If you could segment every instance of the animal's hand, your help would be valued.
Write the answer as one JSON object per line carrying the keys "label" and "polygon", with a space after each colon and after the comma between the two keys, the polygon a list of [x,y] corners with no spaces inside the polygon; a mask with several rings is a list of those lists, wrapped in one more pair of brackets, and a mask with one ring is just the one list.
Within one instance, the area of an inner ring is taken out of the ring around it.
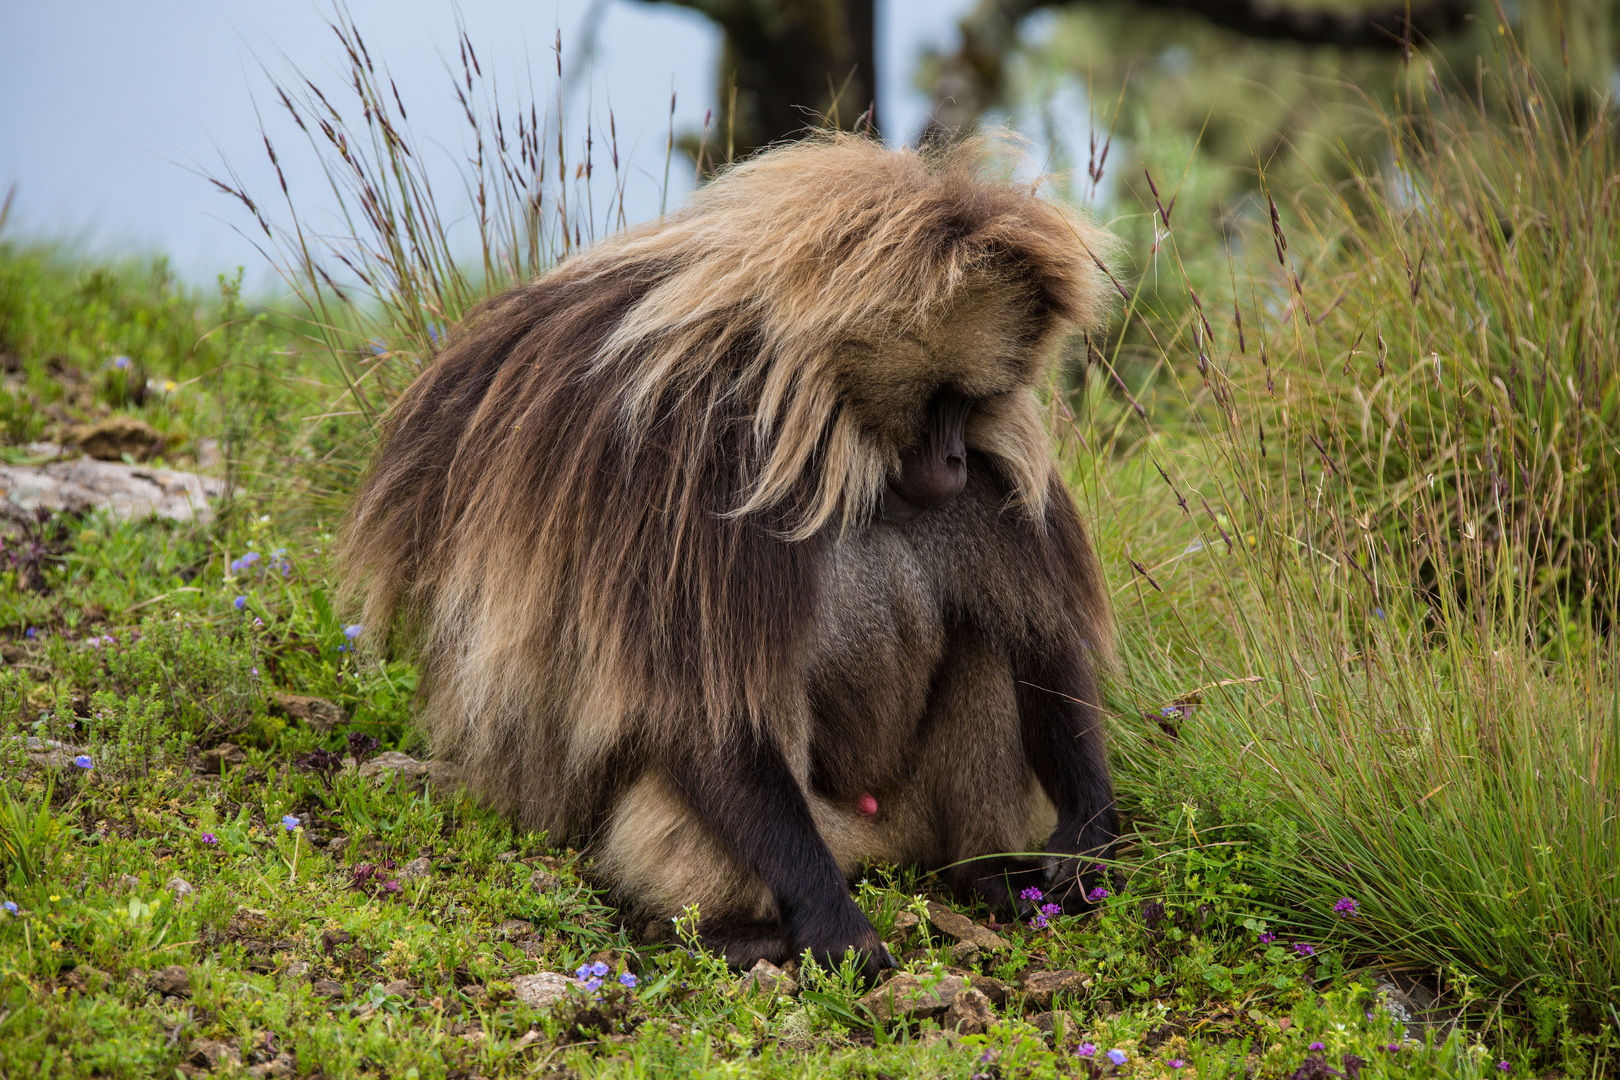
{"label": "animal's hand", "polygon": [[796,949],[800,954],[807,948],[818,964],[830,969],[838,968],[852,949],[855,953],[864,983],[874,985],[881,970],[896,967],[895,961],[876,931],[854,902],[846,897],[841,904],[833,906],[833,910],[824,910],[808,913],[801,926],[796,928]]}

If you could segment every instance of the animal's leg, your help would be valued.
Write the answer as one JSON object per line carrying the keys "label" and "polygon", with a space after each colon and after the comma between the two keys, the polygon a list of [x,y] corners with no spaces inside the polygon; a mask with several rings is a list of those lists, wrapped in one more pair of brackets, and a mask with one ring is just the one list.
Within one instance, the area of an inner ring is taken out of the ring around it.
{"label": "animal's leg", "polygon": [[1017,659],[1013,667],[1024,751],[1030,766],[1057,811],[1057,824],[1046,843],[1045,887],[1049,900],[1060,903],[1067,914],[1086,909],[1088,891],[1108,877],[1094,860],[1111,856],[1117,835],[1115,801],[1108,772],[1097,683],[1088,659],[1077,645],[1061,644],[1033,649]]}
{"label": "animal's leg", "polygon": [[851,948],[857,953],[868,980],[893,963],[877,933],[852,900],[845,877],[818,831],[807,800],[775,741],[768,732],[743,728],[718,745],[699,736],[674,749],[664,762],[666,776],[722,848],[769,889],[795,955],[808,948],[819,963],[837,965]]}
{"label": "animal's leg", "polygon": [[957,895],[967,901],[981,900],[1005,916],[1028,909],[1018,898],[1020,891],[1043,882],[1039,861],[1012,853],[1030,851],[1049,825],[1049,817],[1032,829],[1031,821],[1047,809],[1033,778],[1022,743],[1016,690],[1006,655],[972,630],[955,633],[932,690],[930,720],[923,733],[920,787],[932,810],[937,849],[926,861],[943,868],[942,875]]}

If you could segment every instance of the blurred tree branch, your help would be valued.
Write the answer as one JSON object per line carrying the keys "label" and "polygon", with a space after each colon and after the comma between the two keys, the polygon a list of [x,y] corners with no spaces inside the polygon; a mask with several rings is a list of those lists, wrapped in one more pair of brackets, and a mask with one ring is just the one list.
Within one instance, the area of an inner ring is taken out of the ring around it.
{"label": "blurred tree branch", "polygon": [[[1412,43],[1448,36],[1462,29],[1475,8],[1471,0],[1440,0],[1384,6],[1356,12],[1309,10],[1256,0],[1129,0],[1129,7],[1195,15],[1218,27],[1255,39],[1387,51],[1409,52]],[[972,126],[984,112],[1000,102],[1005,88],[1005,60],[1017,44],[1018,22],[1038,10],[1076,5],[1084,0],[981,0],[976,9],[959,23],[960,44],[954,53],[933,57],[929,91],[935,106],[923,138],[947,137]]]}

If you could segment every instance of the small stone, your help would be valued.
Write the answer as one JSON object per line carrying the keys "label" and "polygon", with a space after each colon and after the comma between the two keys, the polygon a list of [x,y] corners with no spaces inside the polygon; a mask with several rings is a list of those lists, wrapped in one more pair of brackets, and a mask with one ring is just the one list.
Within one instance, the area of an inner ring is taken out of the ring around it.
{"label": "small stone", "polygon": [[245,1075],[255,1080],[277,1079],[297,1076],[297,1062],[290,1053],[278,1053],[272,1060],[245,1069]]}
{"label": "small stone", "polygon": [[993,932],[976,924],[966,917],[938,903],[928,902],[927,909],[929,923],[939,931],[959,941],[970,942],[978,946],[985,952],[1006,950],[1010,947],[1006,940]]}
{"label": "small stone", "polygon": [[1069,970],[1027,970],[1020,974],[1017,985],[1024,995],[1026,1007],[1039,1011],[1045,1011],[1051,1008],[1056,997],[1076,995],[1091,985],[1092,981],[1085,973]]}
{"label": "small stone", "polygon": [[508,864],[517,860],[519,856],[516,851],[508,851],[500,853],[496,857],[496,861],[504,864]]}
{"label": "small stone", "polygon": [[337,725],[348,722],[348,716],[345,710],[331,701],[318,697],[277,692],[271,694],[269,703],[272,711],[306,722],[318,731],[329,732]]}
{"label": "small stone", "polygon": [[909,1018],[914,1019],[937,1018],[943,1015],[966,984],[961,976],[947,975],[936,979],[925,979],[910,973],[900,973],[859,999],[857,1004],[869,1010],[879,1023],[887,1023],[897,1019]]}
{"label": "small stone", "polygon": [[127,874],[120,874],[112,883],[111,887],[113,891],[123,892],[140,887],[140,881],[136,876]]}
{"label": "small stone", "polygon": [[179,965],[169,965],[151,974],[148,978],[147,984],[150,989],[167,996],[188,997],[192,991],[187,970]]}
{"label": "small stone", "polygon": [[70,439],[87,456],[103,461],[120,462],[126,453],[137,460],[144,460],[161,450],[164,440],[162,435],[149,424],[133,417],[125,416],[114,416],[93,425],[84,425],[74,429]]}
{"label": "small stone", "polygon": [[513,991],[518,1000],[528,1007],[538,1009],[550,1007],[566,999],[572,981],[566,976],[552,972],[543,972],[536,974],[518,976],[511,981]]}
{"label": "small stone", "polygon": [[432,862],[427,856],[420,856],[407,864],[399,870],[397,875],[400,880],[418,880],[432,877]]}
{"label": "small stone", "polygon": [[184,902],[193,897],[197,890],[193,885],[180,876],[174,876],[164,886],[178,904]]}
{"label": "small stone", "polygon": [[232,743],[226,742],[198,754],[198,770],[209,775],[218,775],[247,762],[247,754],[242,748]]}
{"label": "small stone", "polygon": [[765,959],[761,959],[739,980],[738,987],[742,992],[763,991],[769,994],[788,996],[796,995],[799,988],[796,979]]}
{"label": "small stone", "polygon": [[964,968],[972,968],[977,965],[984,951],[973,941],[962,941],[953,946],[950,951],[952,965]]}
{"label": "small stone", "polygon": [[958,993],[952,1001],[942,1022],[942,1027],[964,1034],[983,1034],[993,1019],[988,996],[970,985]]}
{"label": "small stone", "polygon": [[241,1055],[235,1046],[221,1041],[204,1039],[194,1041],[185,1062],[194,1067],[212,1071],[222,1067],[237,1068],[241,1066]]}
{"label": "small stone", "polygon": [[532,923],[526,920],[514,918],[504,921],[494,928],[496,936],[512,940],[519,939],[532,936],[534,929]]}
{"label": "small stone", "polygon": [[311,988],[314,996],[322,998],[344,997],[345,990],[342,984],[334,980],[328,979],[318,979],[313,982]]}
{"label": "small stone", "polygon": [[312,965],[306,961],[295,961],[288,964],[285,973],[290,978],[297,979],[301,979],[308,975]]}
{"label": "small stone", "polygon": [[529,884],[533,891],[541,894],[551,892],[558,888],[560,881],[556,875],[543,869],[537,869],[530,875]]}
{"label": "small stone", "polygon": [[994,1006],[1001,1007],[1006,1004],[1007,993],[1005,984],[993,977],[981,974],[974,974],[971,979],[972,985],[987,996]]}
{"label": "small stone", "polygon": [[388,751],[376,755],[358,768],[358,776],[381,780],[391,775],[395,776],[400,784],[407,787],[413,787],[419,784],[428,772],[427,766],[406,754],[396,751]]}
{"label": "small stone", "polygon": [[902,911],[895,915],[891,928],[888,940],[894,942],[903,941],[914,929],[920,925],[920,918],[912,911]]}
{"label": "small stone", "polygon": [[404,980],[395,980],[381,986],[382,995],[399,997],[409,1001],[413,996],[408,982]]}

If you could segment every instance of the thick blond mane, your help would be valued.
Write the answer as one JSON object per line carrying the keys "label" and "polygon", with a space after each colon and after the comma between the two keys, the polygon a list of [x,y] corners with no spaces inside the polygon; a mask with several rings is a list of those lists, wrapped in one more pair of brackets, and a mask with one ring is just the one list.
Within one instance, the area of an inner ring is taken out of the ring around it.
{"label": "thick blond mane", "polygon": [[[701,190],[683,212],[603,245],[570,264],[564,272],[584,278],[619,273],[627,263],[659,267],[659,280],[601,345],[594,360],[598,370],[616,369],[628,357],[636,357],[634,374],[623,395],[623,431],[632,442],[649,427],[665,395],[688,393],[728,365],[734,378],[712,384],[720,394],[750,390],[757,460],[750,462],[738,515],[771,509],[797,491],[812,463],[820,470],[813,496],[799,505],[786,535],[795,540],[813,535],[841,512],[846,523],[863,520],[882,491],[898,448],[881,446],[845,412],[838,368],[839,353],[883,327],[893,337],[929,332],[966,288],[1011,277],[1023,280],[1047,319],[1032,350],[1048,366],[1062,332],[1100,321],[1106,298],[1096,259],[1112,252],[1112,237],[1035,194],[1030,187],[991,177],[990,143],[973,140],[936,155],[890,151],[867,138],[834,135],[782,148],[733,168]],[[1038,515],[1047,497],[1047,439],[1035,410],[1005,402],[977,428],[977,447],[1002,459],[1017,482],[1019,500]]]}

